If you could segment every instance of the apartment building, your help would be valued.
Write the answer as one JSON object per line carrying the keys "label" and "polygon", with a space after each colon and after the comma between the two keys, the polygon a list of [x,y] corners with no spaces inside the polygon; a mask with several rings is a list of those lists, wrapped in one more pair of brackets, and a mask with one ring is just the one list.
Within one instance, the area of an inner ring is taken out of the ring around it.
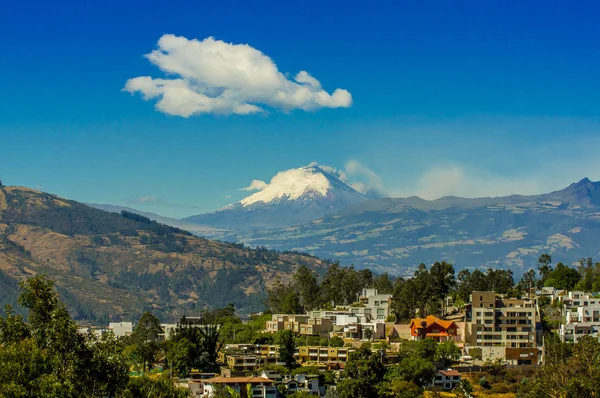
{"label": "apartment building", "polygon": [[390,294],[379,294],[377,289],[372,288],[368,289],[363,289],[358,301],[364,306],[363,314],[371,319],[368,321],[376,320],[384,322],[390,314],[391,301],[392,295]]}
{"label": "apartment building", "polygon": [[307,315],[274,314],[271,321],[266,321],[266,332],[273,333],[282,330],[289,330],[298,335],[319,335],[323,336],[327,335],[332,331],[333,325],[332,321],[327,318],[314,318]]}
{"label": "apartment building", "polygon": [[294,355],[299,363],[320,363],[345,362],[348,360],[350,353],[355,351],[355,349],[351,347],[331,347],[309,346],[299,346]]}
{"label": "apartment building", "polygon": [[502,347],[502,349],[482,350],[484,357],[486,352],[494,352],[498,351],[504,360],[513,364],[533,364],[538,363],[539,353],[537,349],[536,328],[539,317],[534,299],[496,298],[495,292],[483,291],[473,291],[471,297],[471,309],[467,316],[465,342],[468,347]]}
{"label": "apartment building", "polygon": [[565,342],[577,342],[582,336],[587,335],[598,336],[600,332],[600,299],[594,297],[589,293],[574,291],[564,296],[563,301],[565,306],[564,313],[564,324],[561,324],[560,331],[561,340]]}
{"label": "apartment building", "polygon": [[592,306],[596,305],[600,305],[600,298],[594,298],[592,294],[579,291],[571,291],[562,297],[565,308],[572,308]]}

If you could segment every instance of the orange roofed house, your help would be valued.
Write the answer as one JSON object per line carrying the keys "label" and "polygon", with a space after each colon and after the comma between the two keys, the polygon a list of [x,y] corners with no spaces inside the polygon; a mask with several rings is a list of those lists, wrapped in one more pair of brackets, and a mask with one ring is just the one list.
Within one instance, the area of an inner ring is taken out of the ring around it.
{"label": "orange roofed house", "polygon": [[439,342],[450,340],[454,340],[457,335],[458,327],[454,321],[443,320],[430,315],[425,318],[420,318],[412,319],[409,326],[411,335],[414,340],[420,340],[426,338],[431,338]]}

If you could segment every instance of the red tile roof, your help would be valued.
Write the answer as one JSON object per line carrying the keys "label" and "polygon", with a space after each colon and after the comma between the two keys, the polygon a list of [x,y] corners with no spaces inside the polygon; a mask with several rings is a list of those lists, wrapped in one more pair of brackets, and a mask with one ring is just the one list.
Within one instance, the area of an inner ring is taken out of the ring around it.
{"label": "red tile roof", "polygon": [[447,370],[440,370],[439,373],[441,373],[446,376],[460,376],[460,374],[457,370],[449,369]]}
{"label": "red tile roof", "polygon": [[271,384],[275,381],[265,378],[261,377],[225,377],[219,376],[209,379],[203,380],[201,381],[207,384],[245,384],[249,383],[252,384],[263,383],[267,384]]}

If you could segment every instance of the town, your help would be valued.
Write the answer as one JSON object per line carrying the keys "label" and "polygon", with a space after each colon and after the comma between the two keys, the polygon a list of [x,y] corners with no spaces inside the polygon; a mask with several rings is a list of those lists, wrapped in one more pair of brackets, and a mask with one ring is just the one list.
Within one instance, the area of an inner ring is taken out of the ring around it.
{"label": "town", "polygon": [[[398,291],[381,293],[374,287],[363,288],[350,305],[328,305],[301,313],[259,313],[241,319],[234,316],[235,309],[231,307],[201,316],[183,318],[179,324],[160,323],[152,339],[158,344],[166,344],[167,350],[173,337],[177,338],[183,327],[204,330],[213,326],[221,339],[213,367],[195,368],[193,360],[171,374],[176,376],[177,384],[187,389],[191,397],[218,397],[221,391],[234,391],[242,396],[263,397],[289,396],[295,394],[335,397],[352,395],[340,393],[348,376],[348,365],[360,355],[367,359],[372,354],[384,369],[402,368],[403,360],[415,361],[418,352],[424,367],[409,377],[403,376],[407,387],[425,391],[452,391],[458,396],[470,396],[476,386],[484,391],[495,392],[488,373],[508,369],[524,374],[533,374],[535,369],[546,362],[548,351],[544,340],[553,332],[561,344],[575,344],[584,336],[591,336],[597,341],[600,328],[600,294],[544,286],[538,281],[527,283],[527,275],[522,282],[509,288],[509,294],[492,291],[471,291],[467,302],[462,302],[456,291],[442,298],[441,312],[446,316],[427,315],[400,322],[395,312]],[[111,322],[107,327],[80,327],[80,333],[111,334],[121,339],[129,339],[135,332],[137,325],[131,322]],[[167,354],[162,357],[159,353],[148,366],[163,369],[178,361]],[[553,270],[544,268],[549,262],[543,256],[539,262],[547,280],[551,280]],[[500,390],[507,393],[505,384],[499,382]],[[437,262],[429,272],[435,272]],[[306,271],[298,270],[296,276]]]}

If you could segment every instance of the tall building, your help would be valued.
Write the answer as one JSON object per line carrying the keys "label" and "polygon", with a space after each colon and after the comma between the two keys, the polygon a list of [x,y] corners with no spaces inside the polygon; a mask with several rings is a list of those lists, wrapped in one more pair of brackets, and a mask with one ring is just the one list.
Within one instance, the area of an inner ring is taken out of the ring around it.
{"label": "tall building", "polygon": [[533,364],[538,363],[539,351],[537,347],[536,326],[539,319],[539,315],[535,299],[497,298],[495,292],[483,291],[473,291],[471,297],[471,310],[467,317],[466,343],[467,347],[477,347],[481,349],[483,359],[501,359],[512,364]]}

